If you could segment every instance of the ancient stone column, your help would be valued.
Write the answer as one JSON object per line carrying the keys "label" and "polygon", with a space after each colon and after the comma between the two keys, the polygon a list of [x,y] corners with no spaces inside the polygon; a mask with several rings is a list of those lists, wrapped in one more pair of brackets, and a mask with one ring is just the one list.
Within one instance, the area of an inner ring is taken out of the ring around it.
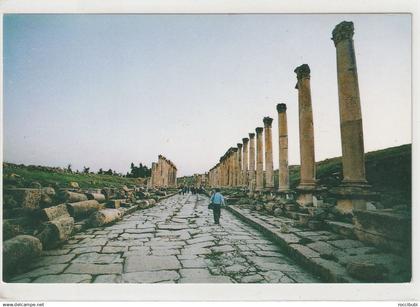
{"label": "ancient stone column", "polygon": [[288,155],[288,141],[287,118],[286,110],[287,110],[286,104],[282,103],[277,105],[278,117],[279,146],[279,179],[278,192],[284,192],[288,191],[290,187],[289,184],[289,178]]}
{"label": "ancient stone column", "polygon": [[235,188],[238,184],[238,148],[234,147],[236,148],[232,148],[233,152],[232,155],[233,173],[233,185]]}
{"label": "ancient stone column", "polygon": [[255,133],[249,133],[249,166],[248,181],[249,179],[248,185],[249,183],[250,190],[252,190],[252,187],[255,186],[255,162],[256,164],[255,157],[256,159],[255,150]]}
{"label": "ancient stone column", "polygon": [[256,191],[260,191],[263,190],[264,186],[264,169],[263,162],[264,158],[263,151],[263,138],[262,134],[263,132],[263,128],[261,127],[257,127],[256,130],[256,144],[257,148],[256,153],[256,164],[257,162],[256,169]]}
{"label": "ancient stone column", "polygon": [[269,117],[264,117],[263,121],[264,123],[264,132],[265,154],[265,187],[268,189],[273,189],[274,187],[274,180],[273,163],[272,140],[272,123],[273,119]]}
{"label": "ancient stone column", "polygon": [[247,186],[248,184],[248,146],[249,140],[248,138],[244,138],[242,139],[243,143],[243,157],[242,176],[242,180],[243,180],[242,184],[243,186]]}
{"label": "ancient stone column", "polygon": [[232,187],[234,186],[235,176],[234,170],[235,170],[234,152],[233,148],[231,148],[229,154],[229,186]]}
{"label": "ancient stone column", "polygon": [[237,172],[237,178],[238,178],[237,182],[237,186],[242,186],[243,182],[242,169],[242,143],[238,143],[237,145],[238,149],[237,155],[238,159]]}
{"label": "ancient stone column", "polygon": [[332,38],[336,47],[338,84],[340,119],[342,150],[343,178],[343,183],[358,184],[366,184],[364,152],[364,145],[362,119],[356,60],[353,40],[354,28],[353,23],[344,21],[336,26],[332,34]]}
{"label": "ancient stone column", "polygon": [[310,68],[306,63],[294,69],[298,80],[296,87],[299,93],[299,122],[300,144],[300,159],[301,163],[300,174],[300,183],[298,188],[303,189],[313,189],[316,185],[316,170],[314,148],[314,140],[313,119],[310,84]]}

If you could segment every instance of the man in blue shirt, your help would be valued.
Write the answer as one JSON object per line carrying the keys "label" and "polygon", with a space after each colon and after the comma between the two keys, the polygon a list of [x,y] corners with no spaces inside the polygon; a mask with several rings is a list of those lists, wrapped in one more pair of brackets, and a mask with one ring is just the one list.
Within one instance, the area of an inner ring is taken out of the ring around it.
{"label": "man in blue shirt", "polygon": [[219,224],[220,217],[221,213],[221,206],[226,204],[225,203],[224,198],[222,194],[220,193],[220,189],[217,188],[215,193],[211,196],[210,201],[213,205],[213,210],[214,220],[215,224]]}

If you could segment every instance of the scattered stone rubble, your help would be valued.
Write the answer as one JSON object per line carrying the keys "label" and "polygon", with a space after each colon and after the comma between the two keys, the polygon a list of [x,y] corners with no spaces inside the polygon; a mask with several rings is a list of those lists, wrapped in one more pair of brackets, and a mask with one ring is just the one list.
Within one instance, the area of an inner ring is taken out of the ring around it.
{"label": "scattered stone rubble", "polygon": [[21,270],[44,250],[49,250],[63,245],[76,233],[91,227],[110,225],[121,219],[126,214],[131,213],[138,209],[144,209],[156,205],[157,201],[172,195],[176,190],[162,190],[136,186],[131,187],[95,189],[81,189],[76,182],[70,182],[68,188],[55,189],[50,187],[24,188],[3,188],[4,197],[3,206],[3,265],[4,279]]}

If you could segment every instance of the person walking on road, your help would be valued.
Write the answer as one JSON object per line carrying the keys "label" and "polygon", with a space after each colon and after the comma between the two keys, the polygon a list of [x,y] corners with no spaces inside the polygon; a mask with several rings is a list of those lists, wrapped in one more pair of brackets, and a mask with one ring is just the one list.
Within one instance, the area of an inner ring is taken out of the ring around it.
{"label": "person walking on road", "polygon": [[221,206],[226,204],[223,196],[220,192],[220,190],[218,187],[215,191],[214,195],[213,193],[210,199],[211,206],[213,211],[214,221],[215,224],[219,224],[221,222],[219,222],[221,214]]}

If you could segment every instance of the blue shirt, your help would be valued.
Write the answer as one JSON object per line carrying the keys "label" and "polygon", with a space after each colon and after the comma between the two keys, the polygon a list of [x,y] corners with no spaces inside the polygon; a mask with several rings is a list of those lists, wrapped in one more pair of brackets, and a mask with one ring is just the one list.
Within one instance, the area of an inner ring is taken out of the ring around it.
{"label": "blue shirt", "polygon": [[215,204],[221,205],[221,204],[225,205],[224,198],[221,193],[217,192],[215,193],[211,196],[210,201]]}

